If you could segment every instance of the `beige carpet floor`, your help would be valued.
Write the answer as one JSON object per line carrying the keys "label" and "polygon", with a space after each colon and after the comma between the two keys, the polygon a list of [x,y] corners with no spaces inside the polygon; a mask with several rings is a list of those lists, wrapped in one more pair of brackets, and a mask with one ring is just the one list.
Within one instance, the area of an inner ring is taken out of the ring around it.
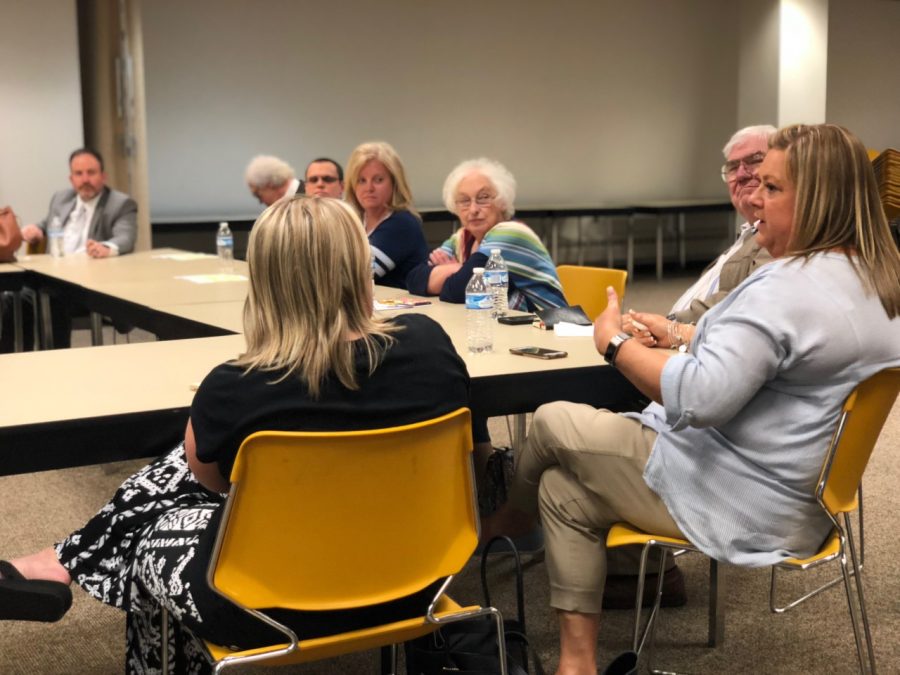
{"label": "beige carpet floor", "polygon": [[[690,600],[687,607],[663,611],[657,635],[656,664],[686,673],[854,673],[857,669],[846,604],[840,588],[833,589],[784,617],[768,613],[768,571],[727,567],[723,574],[726,585],[726,640],[714,650],[705,646],[706,622],[707,562],[700,556],[681,558]],[[10,558],[45,546],[82,524],[141,462],[128,462],[0,478],[0,558]],[[97,603],[75,588],[75,605],[57,625],[0,622],[0,674],[110,674],[123,672],[124,623],[122,613]],[[900,497],[896,488],[900,481],[900,408],[895,406],[866,475],[866,567],[864,575],[880,672],[900,674],[900,605],[898,563],[900,549],[894,517],[900,510]],[[546,668],[554,668],[558,651],[555,618],[547,603],[547,577],[540,558],[527,561],[526,584],[528,630]],[[629,286],[625,306],[663,312],[694,277],[693,273],[666,279],[663,283],[643,279]],[[632,611],[606,612],[599,642],[602,661],[629,646]],[[287,673],[378,673],[376,653],[366,653],[279,671]],[[501,610],[513,612],[510,560],[498,556],[491,560],[491,581]],[[453,594],[464,601],[480,601],[477,566],[471,563],[456,581]],[[491,432],[497,446],[508,441],[504,419],[491,420]],[[794,574],[785,587],[798,589],[803,581]],[[148,338],[138,332],[132,339]]]}

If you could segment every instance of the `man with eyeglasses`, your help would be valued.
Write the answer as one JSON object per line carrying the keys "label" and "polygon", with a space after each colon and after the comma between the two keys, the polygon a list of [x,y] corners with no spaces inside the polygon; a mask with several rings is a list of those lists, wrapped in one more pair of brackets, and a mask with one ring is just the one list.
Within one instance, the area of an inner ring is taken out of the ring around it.
{"label": "man with eyeglasses", "polygon": [[[736,211],[745,219],[738,237],[734,244],[709,265],[699,279],[676,301],[667,317],[642,312],[623,314],[623,330],[633,334],[647,346],[658,346],[663,337],[677,334],[679,344],[688,344],[693,334],[693,326],[699,319],[709,308],[719,302],[760,266],[772,260],[768,252],[755,241],[754,211],[749,199],[760,183],[756,171],[768,151],[768,138],[777,130],[771,125],[748,126],[736,132],[722,149],[726,160],[721,169],[721,177],[728,187],[731,200]],[[641,328],[635,327],[634,320],[638,321]]]}
{"label": "man with eyeglasses", "polygon": [[343,174],[343,169],[339,163],[332,159],[324,157],[320,157],[309,163],[305,175],[305,194],[309,196],[321,197],[342,198],[344,189]]}
{"label": "man with eyeglasses", "polygon": [[700,279],[685,292],[673,306],[670,318],[684,323],[694,323],[713,305],[721,300],[759,266],[771,260],[771,255],[754,240],[754,210],[750,203],[751,196],[760,183],[756,171],[765,157],[768,147],[768,139],[777,129],[769,124],[746,127],[736,132],[724,147],[723,152],[726,160],[721,169],[722,180],[728,185],[730,198],[735,209],[745,220],[741,227],[741,232],[734,244],[717,258],[704,272]]}
{"label": "man with eyeglasses", "polygon": [[268,207],[283,197],[304,193],[303,183],[295,177],[294,169],[288,164],[277,157],[266,155],[260,155],[253,158],[246,168],[245,175],[245,180],[251,193],[259,202]]}

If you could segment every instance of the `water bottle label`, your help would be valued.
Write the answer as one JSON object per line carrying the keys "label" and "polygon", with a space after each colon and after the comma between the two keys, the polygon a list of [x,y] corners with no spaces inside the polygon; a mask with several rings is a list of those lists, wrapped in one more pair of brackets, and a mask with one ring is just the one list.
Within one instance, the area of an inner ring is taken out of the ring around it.
{"label": "water bottle label", "polygon": [[504,270],[486,270],[484,274],[485,280],[488,285],[503,285],[508,284],[508,272]]}
{"label": "water bottle label", "polygon": [[217,236],[217,246],[222,247],[233,247],[233,236]]}
{"label": "water bottle label", "polygon": [[493,307],[493,296],[489,293],[468,293],[466,296],[466,309],[476,309],[491,310]]}

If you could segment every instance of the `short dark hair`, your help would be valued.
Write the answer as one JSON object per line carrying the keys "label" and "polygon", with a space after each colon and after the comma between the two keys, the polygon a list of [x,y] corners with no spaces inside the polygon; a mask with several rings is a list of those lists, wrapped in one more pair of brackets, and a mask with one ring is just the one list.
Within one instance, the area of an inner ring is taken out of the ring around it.
{"label": "short dark hair", "polygon": [[311,164],[321,162],[328,162],[334,165],[337,170],[338,176],[339,181],[343,182],[344,178],[344,172],[342,166],[336,161],[330,158],[326,157],[321,157],[313,160],[308,164],[304,175],[307,174]]}
{"label": "short dark hair", "polygon": [[99,162],[101,171],[104,171],[104,162],[101,154],[97,151],[87,147],[83,147],[73,151],[70,155],[69,160],[69,165],[77,156],[84,155],[89,155],[95,158]]}

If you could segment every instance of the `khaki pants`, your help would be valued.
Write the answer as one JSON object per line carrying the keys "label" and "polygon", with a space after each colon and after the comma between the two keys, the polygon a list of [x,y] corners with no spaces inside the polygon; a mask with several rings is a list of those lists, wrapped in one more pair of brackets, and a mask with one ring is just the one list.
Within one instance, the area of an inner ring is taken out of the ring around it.
{"label": "khaki pants", "polygon": [[544,529],[547,565],[551,591],[550,604],[557,609],[599,614],[607,571],[606,532],[615,522],[626,521],[642,529],[664,535],[683,537],[663,502],[644,482],[642,475],[657,434],[634,420],[586,405],[559,402],[542,406],[536,411],[527,441],[519,459],[509,500],[512,506],[532,515],[539,509]]}

